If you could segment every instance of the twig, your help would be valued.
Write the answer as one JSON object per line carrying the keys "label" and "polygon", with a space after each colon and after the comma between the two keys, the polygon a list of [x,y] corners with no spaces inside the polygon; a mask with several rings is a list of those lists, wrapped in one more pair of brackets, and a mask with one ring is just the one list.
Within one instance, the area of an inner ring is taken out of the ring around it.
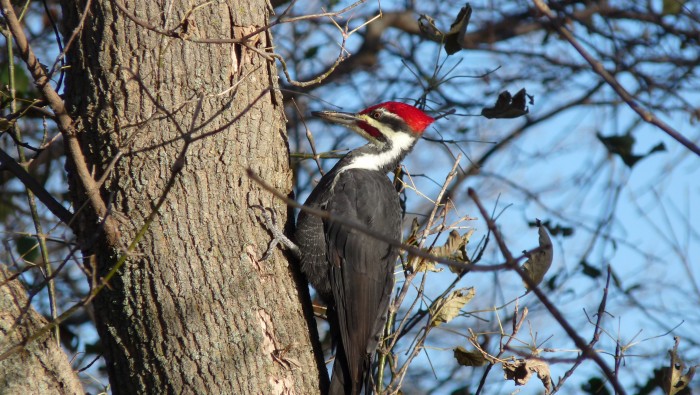
{"label": "twig", "polygon": [[[257,53],[268,61],[275,59],[279,61],[286,78],[291,85],[302,88],[318,84],[329,76],[346,58],[345,42],[348,36],[356,32],[357,28],[347,33],[343,33],[343,41],[340,54],[332,65],[328,67],[326,71],[312,79],[307,81],[299,81],[295,80],[290,76],[286,62],[283,57],[275,53],[266,53],[250,45],[249,39],[261,33],[266,31],[279,24],[290,23],[303,20],[338,16],[347,12],[365,2],[365,0],[359,0],[341,10],[333,12],[326,12],[289,18],[285,18],[294,2],[274,21],[264,26],[258,28],[240,38],[199,38],[191,37],[187,34],[178,30],[186,23],[184,19],[176,26],[172,29],[166,30],[159,28],[148,21],[140,19],[132,13],[118,0],[114,0],[113,2],[121,12],[125,14],[131,21],[144,28],[165,36],[201,44],[236,44],[244,46],[250,50]],[[361,26],[374,21],[378,16],[376,16]],[[187,12],[188,16],[192,11]]]}
{"label": "twig", "polygon": [[[56,296],[55,284],[52,278],[52,267],[49,259],[48,250],[46,243],[46,237],[43,230],[40,217],[37,209],[36,198],[34,194],[30,189],[26,188],[25,190],[31,217],[35,230],[39,248],[43,264],[43,275],[49,279],[47,284],[48,298],[51,317],[53,318],[57,317]],[[9,84],[11,100],[10,108],[13,113],[17,110],[15,82],[13,46],[9,44],[7,48],[9,63],[9,75],[10,79]],[[26,163],[25,148],[22,142],[21,130],[18,123],[12,123],[11,128],[14,135],[14,140],[19,144],[16,146],[19,162]],[[54,332],[54,336],[57,346],[60,346],[60,337],[59,328],[57,327]],[[28,1],[22,11],[22,16],[29,5]],[[6,38],[9,43],[10,39],[9,33]]]}
{"label": "twig", "polygon": [[[609,287],[612,271],[608,265],[608,273],[606,283],[601,301],[597,313],[597,320],[596,318],[594,333],[591,340],[588,345],[591,349],[599,341],[602,330],[602,318],[605,314],[605,310],[606,306]],[[583,361],[585,359],[582,353],[576,360],[571,368],[561,377],[552,391],[551,394],[555,393],[561,388],[564,383],[573,373]]]}
{"label": "twig", "polygon": [[607,365],[600,355],[587,344],[578,334],[571,324],[566,320],[562,314],[543,292],[539,288],[535,283],[523,270],[517,263],[508,249],[494,221],[489,217],[487,212],[476,193],[473,189],[469,188],[468,193],[477,206],[481,214],[484,218],[489,228],[493,234],[501,253],[506,259],[506,266],[517,273],[530,290],[535,294],[540,301],[573,341],[576,346],[581,350],[583,357],[592,359],[597,364],[618,394],[624,395],[626,392],[618,380],[614,373]]}
{"label": "twig", "polygon": [[4,150],[0,149],[0,164],[6,168],[22,182],[26,188],[30,190],[58,219],[67,224],[70,223],[73,214],[56,200],[45,188],[8,154]]}
{"label": "twig", "polygon": [[306,136],[313,154],[313,158],[321,175],[325,175],[319,158],[321,158],[317,152],[313,135],[307,125],[302,113],[297,104],[296,100],[292,99],[293,104],[296,109],[302,123],[306,131]]}
{"label": "twig", "polygon": [[10,347],[0,354],[0,361],[5,360],[15,353],[23,350],[26,345],[42,337],[47,333],[57,327],[81,308],[87,306],[104,288],[108,286],[109,282],[120,270],[137,246],[159,213],[159,211],[170,191],[175,184],[177,177],[183,169],[185,161],[185,155],[190,143],[187,141],[175,162],[172,168],[172,173],[170,178],[164,188],[163,192],[134,238],[126,249],[121,254],[114,265],[105,276],[101,278],[101,282],[91,290],[87,296],[66,310],[60,315],[18,343]]}
{"label": "twig", "polygon": [[19,52],[38,88],[55,114],[58,128],[63,135],[66,143],[68,159],[72,162],[78,180],[83,188],[88,199],[99,217],[104,220],[104,230],[107,243],[112,246],[117,246],[120,238],[120,233],[114,219],[108,215],[108,210],[90,173],[73,125],[73,121],[67,113],[64,102],[52,86],[43,68],[32,50],[17,18],[10,0],[0,0],[0,10],[5,18],[8,28],[13,36]]}
{"label": "twig", "polygon": [[[313,208],[305,206],[289,198],[275,189],[263,180],[250,169],[246,169],[248,177],[279,199],[286,203],[288,206],[299,209],[312,215],[317,217],[335,222],[353,230],[356,230],[392,246],[403,250],[413,255],[429,260],[438,262],[445,265],[454,267],[467,272],[473,271],[486,272],[498,271],[511,266],[507,264],[483,265],[474,265],[430,254],[419,248],[401,242],[351,220],[331,215],[328,211]],[[539,247],[526,253],[530,254],[542,249]],[[524,258],[525,255],[513,260],[515,263]]]}
{"label": "twig", "polygon": [[[520,319],[518,319],[518,306],[516,303],[515,311],[513,317],[513,329],[511,334],[505,344],[502,343],[503,335],[504,333],[501,334],[501,345],[499,349],[499,353],[494,357],[499,360],[515,337],[520,330],[528,314],[528,308],[524,309]],[[494,365],[493,361],[489,361],[490,363],[486,368],[481,378],[475,395],[480,395],[484,387],[488,375]],[[470,341],[475,348],[481,349],[477,341],[470,338]],[[484,353],[486,351],[480,350]]]}
{"label": "twig", "polygon": [[559,34],[567,40],[591,66],[594,72],[603,78],[603,79],[633,111],[637,113],[644,121],[657,127],[663,131],[697,155],[700,155],[700,148],[695,144],[670,126],[658,118],[652,113],[642,108],[631,94],[616,80],[614,76],[607,71],[604,66],[591,55],[585,49],[576,39],[573,35],[561,22],[551,10],[544,0],[533,0],[535,7],[547,17]]}

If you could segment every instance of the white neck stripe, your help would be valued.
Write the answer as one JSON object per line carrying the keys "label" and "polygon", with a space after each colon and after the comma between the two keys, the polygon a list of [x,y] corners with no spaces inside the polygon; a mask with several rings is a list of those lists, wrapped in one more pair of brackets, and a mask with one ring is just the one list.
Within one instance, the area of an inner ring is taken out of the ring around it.
{"label": "white neck stripe", "polygon": [[393,132],[392,135],[387,136],[391,141],[392,146],[389,151],[378,153],[367,153],[354,158],[350,164],[343,169],[354,169],[379,170],[397,159],[400,155],[410,149],[414,143],[415,139],[407,133],[397,132]]}

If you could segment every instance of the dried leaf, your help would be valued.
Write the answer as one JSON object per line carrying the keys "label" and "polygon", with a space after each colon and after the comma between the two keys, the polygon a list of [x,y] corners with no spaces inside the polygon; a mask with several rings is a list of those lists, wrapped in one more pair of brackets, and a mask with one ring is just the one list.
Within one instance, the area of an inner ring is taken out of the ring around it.
{"label": "dried leaf", "polygon": [[663,382],[664,392],[669,395],[674,395],[686,388],[691,381],[695,373],[697,366],[689,367],[687,373],[684,374],[685,364],[678,355],[678,349],[680,338],[678,337],[674,337],[675,343],[673,350],[669,350],[669,354],[671,359],[671,363],[668,369]]}
{"label": "dried leaf", "polygon": [[[546,273],[549,269],[553,260],[553,252],[551,240],[546,229],[538,219],[537,221],[539,240],[539,244],[540,250],[529,255],[529,257],[522,267],[525,275],[527,276],[537,285],[542,281]],[[531,290],[526,283],[525,286],[529,292]]]}
{"label": "dried leaf", "polygon": [[437,266],[436,262],[413,256],[410,256],[408,262],[408,270],[413,273],[418,272],[442,272],[443,269]]}
{"label": "dried leaf", "polygon": [[460,346],[453,349],[455,359],[456,359],[459,365],[464,366],[469,366],[476,367],[486,365],[487,361],[484,356],[480,351],[475,349],[470,351],[468,351],[464,348]]}
{"label": "dried leaf", "polygon": [[468,4],[461,8],[447,33],[442,32],[436,25],[433,18],[425,14],[421,14],[418,20],[420,31],[425,37],[435,42],[443,44],[448,55],[451,55],[464,48],[464,40],[469,22],[472,12],[472,7]]}
{"label": "dried leaf", "polygon": [[[405,270],[415,273],[416,272],[425,272],[429,271],[434,272],[440,272],[443,270],[437,267],[436,263],[410,254],[408,254]],[[419,233],[420,227],[417,218],[414,218],[412,222],[411,230],[406,242],[408,244],[414,246],[418,246]]]}
{"label": "dried leaf", "polygon": [[482,109],[481,114],[485,117],[490,119],[497,118],[515,118],[529,113],[528,103],[533,105],[534,101],[533,96],[527,94],[525,89],[523,88],[513,96],[507,91],[502,91],[493,107],[486,107]]}
{"label": "dried leaf", "polygon": [[444,44],[444,48],[448,55],[451,55],[464,48],[464,39],[472,12],[471,6],[467,3],[464,7],[461,8],[453,23],[451,24],[449,32],[445,35]]}
{"label": "dried leaf", "polygon": [[596,278],[600,277],[602,275],[602,271],[584,260],[579,263],[582,267],[582,273],[587,276],[595,279]]}
{"label": "dried leaf", "polygon": [[467,244],[471,233],[468,232],[464,237],[459,234],[456,230],[452,230],[449,235],[447,240],[443,246],[434,248],[431,250],[431,254],[441,257],[457,259],[458,260],[467,261],[466,257],[461,253],[460,248]]}
{"label": "dried leaf", "polygon": [[550,394],[552,390],[552,383],[548,364],[544,361],[537,359],[521,359],[519,360],[502,362],[502,367],[504,371],[504,378],[507,380],[513,380],[516,386],[526,385],[532,376],[532,373],[536,373],[543,384],[545,389],[545,394]]}
{"label": "dried leaf", "polygon": [[598,139],[606,148],[609,153],[614,155],[618,155],[625,164],[630,168],[631,168],[638,162],[656,152],[666,151],[666,147],[662,141],[650,149],[647,153],[639,155],[633,154],[633,150],[636,140],[634,136],[630,134],[605,136],[599,133],[596,134]]}
{"label": "dried leaf", "polygon": [[[429,252],[433,255],[460,261],[467,263],[469,262],[466,250],[466,246],[470,238],[474,231],[471,229],[463,236],[459,234],[456,230],[452,230],[449,235],[447,240],[443,246],[435,247]],[[443,270],[437,267],[437,262],[419,258],[409,255],[409,269],[414,272],[423,271],[428,271],[439,272]],[[458,273],[462,271],[458,268],[454,268],[450,265],[450,271]],[[416,239],[409,236],[409,244]]]}
{"label": "dried leaf", "polygon": [[431,319],[430,324],[431,326],[436,327],[442,324],[450,321],[458,315],[463,306],[467,304],[475,295],[475,291],[473,287],[468,288],[464,288],[453,291],[451,294],[444,298],[439,299],[433,303],[429,310]]}
{"label": "dried leaf", "polygon": [[416,238],[418,233],[419,227],[419,223],[417,218],[415,217],[414,217],[412,222],[410,235],[409,238],[412,236],[415,238]]}
{"label": "dried leaf", "polygon": [[425,14],[421,14],[418,20],[421,33],[429,39],[436,42],[443,42],[445,35],[436,26],[433,18]]}
{"label": "dried leaf", "polygon": [[[474,232],[474,229],[470,229],[467,233],[460,237],[459,242],[457,249],[454,254],[449,257],[455,260],[461,261],[467,263],[471,263],[471,262],[468,256],[466,248],[470,239]],[[457,267],[449,266],[450,271],[454,273],[460,273],[464,270]]]}

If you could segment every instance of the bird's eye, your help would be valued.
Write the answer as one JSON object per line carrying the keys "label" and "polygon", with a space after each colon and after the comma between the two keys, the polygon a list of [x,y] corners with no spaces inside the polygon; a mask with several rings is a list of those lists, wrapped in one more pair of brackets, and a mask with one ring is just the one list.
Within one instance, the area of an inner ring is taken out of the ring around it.
{"label": "bird's eye", "polygon": [[378,111],[373,111],[371,114],[372,118],[377,119],[379,119],[381,117],[381,113]]}

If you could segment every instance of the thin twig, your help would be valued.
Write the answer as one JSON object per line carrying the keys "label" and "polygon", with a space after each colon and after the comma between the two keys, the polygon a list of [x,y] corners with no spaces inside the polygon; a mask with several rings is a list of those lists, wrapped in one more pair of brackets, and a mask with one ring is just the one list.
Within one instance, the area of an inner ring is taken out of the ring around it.
{"label": "thin twig", "polygon": [[296,100],[292,99],[292,102],[302,123],[304,127],[306,132],[306,136],[313,154],[312,158],[313,158],[321,175],[326,175],[323,169],[320,161],[320,157],[317,152],[313,135],[311,131],[308,127],[302,113],[297,104]]}
{"label": "thin twig", "polygon": [[586,343],[558,309],[540,289],[536,283],[528,276],[518,264],[507,247],[494,221],[489,217],[487,212],[476,193],[473,189],[469,188],[468,193],[477,206],[494,236],[501,252],[506,260],[506,266],[511,270],[516,272],[527,286],[537,297],[544,306],[581,351],[584,357],[592,359],[599,367],[610,382],[618,394],[624,395],[626,392],[618,380],[615,374],[607,365],[600,355]]}
{"label": "thin twig", "polygon": [[[510,266],[506,264],[484,265],[473,265],[439,256],[428,253],[421,249],[411,245],[405,244],[398,240],[396,240],[354,221],[332,215],[328,211],[312,208],[301,204],[281,193],[262,179],[250,169],[246,169],[248,177],[279,199],[286,203],[288,206],[299,209],[312,215],[320,218],[332,221],[351,229],[356,230],[392,246],[403,250],[412,255],[453,267],[457,268],[466,272],[474,271],[485,272],[489,272],[501,270]],[[526,252],[526,254],[531,254],[541,250],[541,246],[537,248]],[[512,260],[518,262],[526,258],[525,254]]]}
{"label": "thin twig", "polygon": [[73,121],[68,114],[62,99],[54,89],[41,64],[35,55],[17,18],[10,0],[0,0],[0,11],[5,18],[7,26],[13,36],[21,57],[26,65],[37,87],[49,104],[55,115],[59,131],[63,134],[67,150],[67,157],[71,161],[77,178],[96,213],[104,222],[104,230],[107,243],[112,246],[118,246],[120,234],[115,221],[108,213],[107,206],[101,197],[99,189],[90,173],[73,125]]}
{"label": "thin twig", "polygon": [[49,210],[54,215],[62,222],[69,224],[73,214],[56,200],[46,189],[7,153],[0,148],[0,164],[8,170],[23,183],[25,187],[31,191]]}
{"label": "thin twig", "polygon": [[562,20],[556,17],[544,0],[533,0],[535,7],[547,17],[559,34],[567,40],[591,66],[594,72],[600,76],[618,95],[624,102],[646,122],[651,124],[657,127],[674,139],[696,154],[700,156],[700,147],[688,139],[673,128],[658,118],[652,113],[641,107],[633,96],[616,80],[614,76],[607,71],[603,65],[590,54],[585,49],[564,25]]}
{"label": "thin twig", "polygon": [[[609,287],[612,271],[608,265],[608,273],[606,283],[597,313],[597,317],[594,328],[594,332],[591,340],[588,345],[592,349],[600,338],[602,331],[602,319],[606,312],[605,312]],[[585,359],[584,355],[580,354],[576,359],[572,367],[561,377],[552,391],[551,394],[555,393],[561,388],[565,381],[569,378]]]}

